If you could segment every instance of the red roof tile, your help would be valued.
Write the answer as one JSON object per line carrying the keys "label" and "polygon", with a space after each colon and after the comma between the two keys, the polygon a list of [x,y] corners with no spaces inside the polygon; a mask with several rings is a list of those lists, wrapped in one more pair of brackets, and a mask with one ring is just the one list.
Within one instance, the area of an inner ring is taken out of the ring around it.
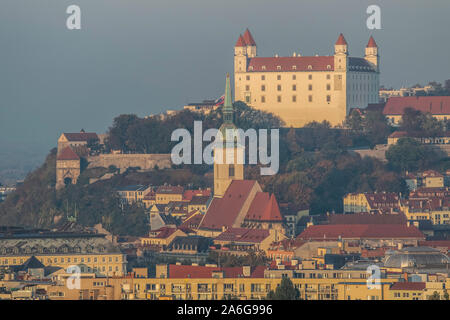
{"label": "red roof tile", "polygon": [[243,38],[245,42],[246,45],[252,46],[256,46],[256,44],[249,30],[247,28],[243,36]]}
{"label": "red roof tile", "polygon": [[246,220],[269,221],[283,221],[278,204],[274,195],[270,196],[268,193],[262,192],[258,192],[252,202],[245,218]]}
{"label": "red roof tile", "polygon": [[338,45],[347,45],[347,43],[342,33],[341,32],[335,44]]}
{"label": "red roof tile", "polygon": [[58,154],[57,160],[78,160],[80,159],[78,155],[73,151],[71,147],[65,147],[59,155]]}
{"label": "red roof tile", "polygon": [[222,198],[213,198],[213,199],[200,225],[200,229],[221,230],[223,226],[228,228],[232,227],[250,193],[250,192],[257,182],[254,180],[233,180]]}
{"label": "red roof tile", "polygon": [[274,71],[272,72],[281,71],[334,71],[334,56],[305,56],[303,57],[255,57],[250,59],[248,67],[248,71]]}
{"label": "red roof tile", "polygon": [[298,237],[300,239],[337,239],[341,238],[346,239],[388,239],[411,238],[425,239],[424,235],[414,226],[386,224],[343,224],[341,225],[316,225],[310,226],[301,233]]}
{"label": "red roof tile", "polygon": [[366,47],[377,47],[377,45],[373,37],[371,36],[369,39],[369,41]]}
{"label": "red roof tile", "polygon": [[396,282],[391,286],[390,290],[411,290],[420,291],[425,289],[426,285],[424,282]]}
{"label": "red roof tile", "polygon": [[408,97],[393,97],[389,98],[384,108],[383,113],[385,115],[403,115],[405,109],[409,107],[420,111],[424,113],[430,113],[435,115],[444,114],[450,114],[450,96],[412,96]]}
{"label": "red roof tile", "polygon": [[215,238],[215,240],[220,241],[227,241],[237,243],[241,242],[242,243],[260,243],[269,236],[270,232],[266,229],[257,229],[235,228],[230,228],[225,231]]}
{"label": "red roof tile", "polygon": [[83,141],[94,140],[98,139],[98,135],[96,133],[90,132],[80,132],[76,133],[64,133],[65,137],[70,141]]}
{"label": "red roof tile", "polygon": [[389,138],[398,138],[407,137],[408,135],[409,134],[405,131],[397,131],[393,132],[393,133],[389,135]]}
{"label": "red roof tile", "polygon": [[245,47],[246,45],[244,38],[243,39],[242,35],[240,35],[235,45],[235,47]]}
{"label": "red roof tile", "polygon": [[403,224],[407,224],[406,216],[402,213],[392,214],[381,214],[359,213],[352,214],[334,214],[330,215],[328,219],[329,223],[333,225],[346,224]]}

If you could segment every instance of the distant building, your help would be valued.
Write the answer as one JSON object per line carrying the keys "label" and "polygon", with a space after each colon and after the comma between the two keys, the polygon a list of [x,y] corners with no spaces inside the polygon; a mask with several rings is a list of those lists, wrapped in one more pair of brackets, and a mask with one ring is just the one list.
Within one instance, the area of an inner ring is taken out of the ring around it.
{"label": "distant building", "polygon": [[415,96],[411,97],[393,97],[388,99],[384,108],[383,113],[391,124],[395,125],[399,125],[406,108],[411,108],[420,111],[424,113],[428,113],[439,120],[450,120],[450,96]]}
{"label": "distant building", "polygon": [[117,189],[117,192],[122,202],[130,205],[135,203],[139,204],[143,204],[144,199],[146,195],[150,192],[151,192],[152,188],[151,186],[143,185],[132,185],[123,187]]}
{"label": "distant building", "polygon": [[65,185],[76,184],[80,175],[81,171],[81,167],[80,158],[74,151],[71,146],[67,146],[57,155],[56,164],[56,189],[58,189],[65,186]]}
{"label": "distant building", "polygon": [[344,213],[372,212],[387,213],[399,212],[400,203],[400,199],[398,194],[394,193],[378,192],[372,193],[352,193],[345,195],[343,199]]}

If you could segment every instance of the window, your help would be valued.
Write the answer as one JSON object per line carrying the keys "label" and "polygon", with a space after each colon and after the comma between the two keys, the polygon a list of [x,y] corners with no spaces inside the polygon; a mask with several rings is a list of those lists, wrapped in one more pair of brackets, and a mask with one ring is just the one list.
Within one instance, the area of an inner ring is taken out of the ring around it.
{"label": "window", "polygon": [[296,91],[296,85],[294,85],[296,84],[292,85],[292,90],[295,91]]}
{"label": "window", "polygon": [[326,101],[329,102],[331,101],[331,96],[329,95],[326,96]]}
{"label": "window", "polygon": [[266,88],[265,85],[261,85],[261,91],[265,91]]}
{"label": "window", "polygon": [[311,95],[308,96],[308,101],[311,102],[313,101],[313,96]]}
{"label": "window", "polygon": [[296,75],[293,75],[292,78],[294,80],[296,80]]}
{"label": "window", "polygon": [[265,80],[265,75],[261,75],[261,80]]}
{"label": "window", "polygon": [[331,85],[329,84],[326,85],[326,90],[329,90],[327,91],[331,90]]}
{"label": "window", "polygon": [[296,95],[293,95],[292,98],[292,102],[296,102]]}
{"label": "window", "polygon": [[280,91],[281,91],[281,85],[277,85],[277,90]]}
{"label": "window", "polygon": [[264,103],[265,103],[265,96],[261,96],[261,102]]}
{"label": "window", "polygon": [[233,164],[230,164],[229,167],[229,175],[230,177],[234,177],[235,175],[235,169]]}
{"label": "window", "polygon": [[277,80],[281,80],[281,75],[277,75]]}
{"label": "window", "polygon": [[312,84],[309,84],[308,86],[308,90],[311,91],[312,91]]}
{"label": "window", "polygon": [[262,70],[266,70],[266,66],[264,64],[262,67]]}
{"label": "window", "polygon": [[311,70],[312,70],[312,65],[308,65],[308,69]]}
{"label": "window", "polygon": [[327,74],[326,77],[327,81],[328,80],[331,78],[330,74]]}
{"label": "window", "polygon": [[281,70],[281,66],[277,66],[277,70]]}
{"label": "window", "polygon": [[245,88],[247,92],[248,91],[250,90],[250,86],[248,85],[247,84]]}
{"label": "window", "polygon": [[277,102],[281,102],[281,96],[277,96]]}
{"label": "window", "polygon": [[246,77],[246,80],[250,80],[250,76],[248,74]]}

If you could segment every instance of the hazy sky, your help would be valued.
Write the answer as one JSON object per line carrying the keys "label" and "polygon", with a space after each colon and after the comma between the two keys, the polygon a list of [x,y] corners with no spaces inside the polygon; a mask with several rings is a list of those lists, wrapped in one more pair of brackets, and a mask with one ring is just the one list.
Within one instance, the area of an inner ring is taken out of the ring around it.
{"label": "hazy sky", "polygon": [[[249,27],[257,43],[259,55],[290,55],[295,51],[304,55],[331,54],[339,32],[343,32],[348,42],[351,55],[362,56],[370,34],[374,35],[381,51],[381,85],[397,87],[436,80],[440,82],[450,77],[450,0],[370,0],[128,0],[0,0],[0,153],[16,143],[22,148],[39,148],[44,156],[54,145],[61,132],[79,131],[82,127],[90,131],[105,132],[115,116],[124,113],[135,113],[142,116],[170,109],[178,109],[187,103],[220,96],[223,92],[226,72],[232,73],[233,61],[233,46],[239,34]],[[381,6],[382,30],[369,31],[366,27],[366,9],[371,3]],[[80,5],[82,14],[82,29],[73,31],[66,29],[66,8],[72,4]]]}

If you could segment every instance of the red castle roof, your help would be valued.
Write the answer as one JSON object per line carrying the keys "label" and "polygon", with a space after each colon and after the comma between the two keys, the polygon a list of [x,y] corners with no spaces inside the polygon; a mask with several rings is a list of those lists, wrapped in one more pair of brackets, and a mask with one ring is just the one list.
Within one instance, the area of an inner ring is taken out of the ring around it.
{"label": "red castle roof", "polygon": [[65,147],[62,152],[58,155],[57,160],[78,160],[80,159],[78,155],[73,151],[71,147]]}
{"label": "red castle roof", "polygon": [[256,43],[253,38],[248,28],[247,28],[243,36],[243,38],[245,42],[246,45],[252,46],[256,46]]}
{"label": "red castle roof", "polygon": [[347,45],[347,43],[342,33],[341,32],[335,44],[338,45]]}
{"label": "red castle roof", "polygon": [[366,47],[377,47],[377,45],[373,37],[371,36],[369,39],[369,41]]}

